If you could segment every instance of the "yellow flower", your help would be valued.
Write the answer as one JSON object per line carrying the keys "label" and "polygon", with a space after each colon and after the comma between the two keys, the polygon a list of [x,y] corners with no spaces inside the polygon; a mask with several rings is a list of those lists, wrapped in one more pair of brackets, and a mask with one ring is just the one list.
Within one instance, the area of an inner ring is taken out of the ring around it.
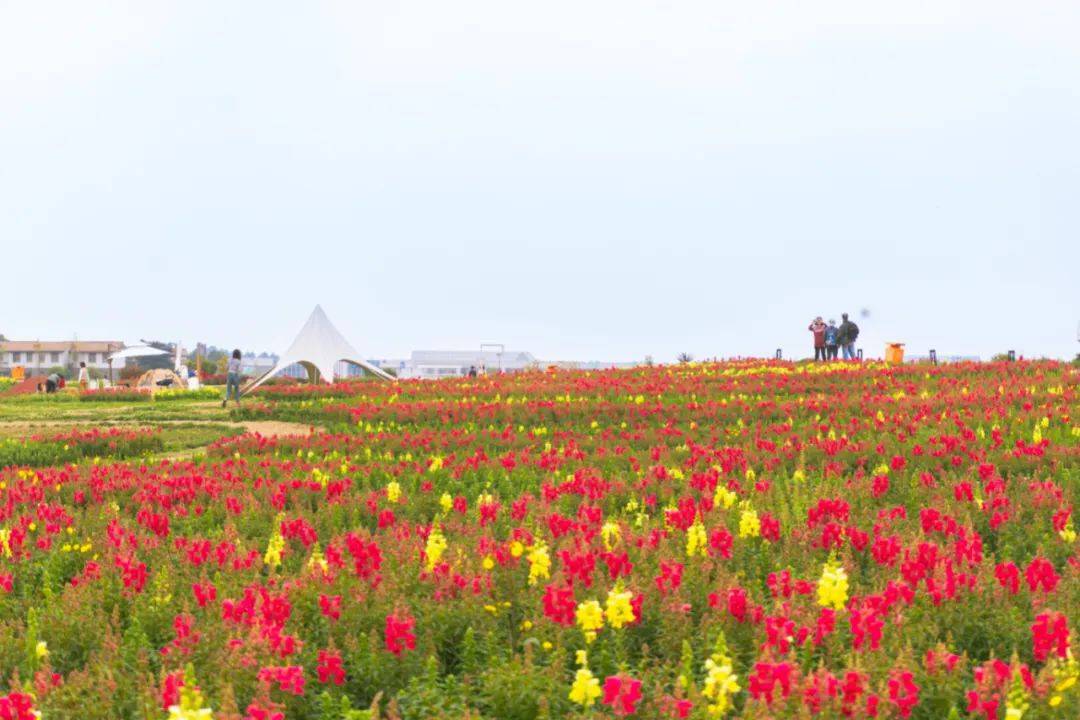
{"label": "yellow flower", "polygon": [[285,547],[285,541],[280,532],[276,531],[270,537],[266,551],[264,555],[264,563],[272,569],[279,567],[282,561],[282,553]]}
{"label": "yellow flower", "polygon": [[511,543],[510,548],[510,552],[513,557],[518,558],[524,553],[525,547],[520,541],[516,541],[516,540]]}
{"label": "yellow flower", "polygon": [[425,547],[426,568],[430,573],[439,562],[448,545],[446,538],[443,536],[438,526],[433,526],[431,531],[428,536]]}
{"label": "yellow flower", "polygon": [[844,608],[847,601],[848,581],[846,573],[842,567],[831,561],[824,565],[822,575],[818,584],[818,603],[824,607],[832,607],[838,610]]}
{"label": "yellow flower", "polygon": [[608,594],[604,616],[609,624],[617,629],[634,622],[635,616],[631,603],[633,596],[632,591],[621,591],[611,590]]}
{"label": "yellow flower", "polygon": [[575,615],[577,623],[584,633],[587,642],[591,643],[596,637],[597,631],[603,627],[603,613],[599,602],[595,600],[589,600],[581,603],[577,607]]}
{"label": "yellow flower", "polygon": [[1077,539],[1077,534],[1072,523],[1071,518],[1058,534],[1064,542],[1071,543]]}
{"label": "yellow flower", "polygon": [[435,472],[439,470],[443,467],[443,459],[437,456],[432,458],[428,467],[428,472],[431,473]]}
{"label": "yellow flower", "polygon": [[1054,684],[1048,703],[1051,707],[1057,707],[1064,701],[1063,693],[1075,686],[1080,675],[1080,666],[1073,655],[1071,648],[1068,648],[1065,661],[1057,658],[1052,658]]}
{"label": "yellow flower", "polygon": [[740,517],[739,526],[739,538],[759,537],[760,533],[760,529],[761,525],[760,520],[756,512],[753,508],[748,507],[743,509]]}
{"label": "yellow flower", "polygon": [[35,654],[38,659],[43,659],[49,655],[49,652],[46,641],[38,641],[35,648]]}
{"label": "yellow flower", "polygon": [[621,538],[621,530],[616,522],[608,521],[601,528],[601,536],[606,550],[610,551]]}
{"label": "yellow flower", "polygon": [[736,501],[738,496],[735,492],[722,485],[718,485],[714,497],[714,505],[728,509],[732,507]]}
{"label": "yellow flower", "polygon": [[495,565],[494,559],[489,555],[488,555],[483,558],[482,565],[485,570],[489,571],[493,569]]}
{"label": "yellow flower", "polygon": [[550,569],[551,561],[547,551],[547,546],[541,543],[536,545],[531,548],[527,557],[529,564],[529,577],[528,581],[530,585],[535,585],[539,579],[545,579],[550,577]]}
{"label": "yellow flower", "polygon": [[180,690],[180,702],[176,705],[171,705],[168,709],[168,720],[212,720],[212,710],[202,706],[203,698],[195,682],[194,674],[189,664],[185,672],[184,683]]}
{"label": "yellow flower", "polygon": [[707,537],[705,529],[701,522],[697,521],[687,529],[686,550],[687,557],[693,557],[695,554],[706,555]]}
{"label": "yellow flower", "polygon": [[441,507],[444,512],[449,512],[453,505],[453,500],[452,496],[448,493],[444,492],[440,498],[439,502]]}
{"label": "yellow flower", "polygon": [[397,503],[401,496],[401,488],[399,483],[395,481],[391,481],[387,486],[387,497],[390,503]]}
{"label": "yellow flower", "polygon": [[319,568],[322,572],[327,573],[329,570],[329,566],[324,556],[318,543],[315,543],[310,557],[308,563],[308,568],[311,569]]}
{"label": "yellow flower", "polygon": [[706,676],[702,695],[711,701],[707,708],[708,714],[713,717],[719,717],[726,713],[731,706],[731,697],[741,689],[737,682],[738,676],[733,673],[733,669],[728,659],[721,656],[715,656],[705,661]]}
{"label": "yellow flower", "polygon": [[601,692],[599,681],[593,675],[588,668],[583,667],[576,671],[575,679],[573,683],[568,697],[573,702],[585,707],[591,707],[600,696]]}

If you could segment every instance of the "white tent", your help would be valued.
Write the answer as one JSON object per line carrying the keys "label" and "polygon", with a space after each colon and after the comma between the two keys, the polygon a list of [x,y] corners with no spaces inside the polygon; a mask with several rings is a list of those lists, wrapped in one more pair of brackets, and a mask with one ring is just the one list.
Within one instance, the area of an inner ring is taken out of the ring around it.
{"label": "white tent", "polygon": [[120,359],[124,359],[134,357],[139,357],[163,355],[169,354],[168,351],[156,348],[146,345],[130,346],[108,356],[107,360],[110,362]]}
{"label": "white tent", "polygon": [[290,365],[298,363],[304,366],[312,376],[317,373],[320,378],[328,383],[333,383],[336,362],[343,361],[357,365],[382,379],[395,380],[393,376],[363,360],[360,355],[330,322],[322,308],[317,305],[309,318],[289,348],[271,369],[246,387],[243,392],[247,394],[274,375]]}

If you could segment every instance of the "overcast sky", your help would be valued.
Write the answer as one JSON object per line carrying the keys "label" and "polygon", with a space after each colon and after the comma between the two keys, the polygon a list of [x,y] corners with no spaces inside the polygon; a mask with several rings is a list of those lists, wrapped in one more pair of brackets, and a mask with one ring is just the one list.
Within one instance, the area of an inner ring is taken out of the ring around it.
{"label": "overcast sky", "polygon": [[808,354],[811,318],[869,309],[860,344],[877,356],[886,340],[908,341],[910,352],[988,355],[1011,348],[1023,354],[1071,357],[1080,346],[1080,4],[1074,0],[1017,2],[711,1],[381,2],[0,2],[0,331],[13,339],[176,339],[281,352],[317,302],[368,357],[400,357],[415,349],[470,349],[494,341],[550,359],[670,359],[683,350],[701,356]]}

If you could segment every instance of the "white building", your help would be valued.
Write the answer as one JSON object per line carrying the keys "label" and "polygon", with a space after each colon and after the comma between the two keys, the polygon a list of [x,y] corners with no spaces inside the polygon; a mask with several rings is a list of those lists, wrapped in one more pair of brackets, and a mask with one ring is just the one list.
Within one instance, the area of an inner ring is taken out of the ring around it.
{"label": "white building", "polygon": [[[85,361],[87,367],[107,372],[110,367],[107,359],[109,355],[122,349],[125,343],[117,341],[0,341],[0,372],[8,376],[14,367],[23,367],[27,376],[43,374],[51,368],[60,367],[72,371]],[[118,370],[124,366],[125,361],[121,360],[112,368]]]}
{"label": "white building", "polygon": [[466,351],[444,350],[420,350],[412,352],[409,360],[396,367],[387,368],[395,371],[400,378],[411,378],[432,379],[467,376],[474,367],[478,373],[516,372],[539,367],[539,363],[531,353],[522,351],[499,351],[484,350]]}
{"label": "white building", "polygon": [[253,353],[247,353],[242,355],[241,360],[241,373],[250,377],[258,377],[271,369],[276,364],[278,357],[274,355],[266,354],[257,355]]}

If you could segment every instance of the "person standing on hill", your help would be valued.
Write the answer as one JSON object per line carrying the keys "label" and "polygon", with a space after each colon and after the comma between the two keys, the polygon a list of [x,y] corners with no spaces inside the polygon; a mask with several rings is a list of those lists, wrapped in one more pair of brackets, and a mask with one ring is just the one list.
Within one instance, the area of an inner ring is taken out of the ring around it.
{"label": "person standing on hill", "polygon": [[222,404],[223,409],[226,406],[231,394],[239,406],[240,402],[240,398],[239,389],[241,377],[241,353],[239,349],[234,349],[232,355],[227,364],[227,371],[226,394]]}
{"label": "person standing on hill", "polygon": [[843,359],[848,360],[855,359],[855,343],[859,334],[859,328],[854,322],[850,320],[847,313],[842,313],[842,322],[839,328],[839,342],[843,352]]}
{"label": "person standing on hill", "polygon": [[838,334],[839,336],[839,330],[834,319],[829,319],[827,327],[825,331],[825,342],[827,358],[829,361],[837,359],[839,347]]}
{"label": "person standing on hill", "polygon": [[814,320],[807,329],[813,333],[814,347],[814,357],[815,361],[826,361],[825,340],[825,334],[827,327],[819,315]]}

